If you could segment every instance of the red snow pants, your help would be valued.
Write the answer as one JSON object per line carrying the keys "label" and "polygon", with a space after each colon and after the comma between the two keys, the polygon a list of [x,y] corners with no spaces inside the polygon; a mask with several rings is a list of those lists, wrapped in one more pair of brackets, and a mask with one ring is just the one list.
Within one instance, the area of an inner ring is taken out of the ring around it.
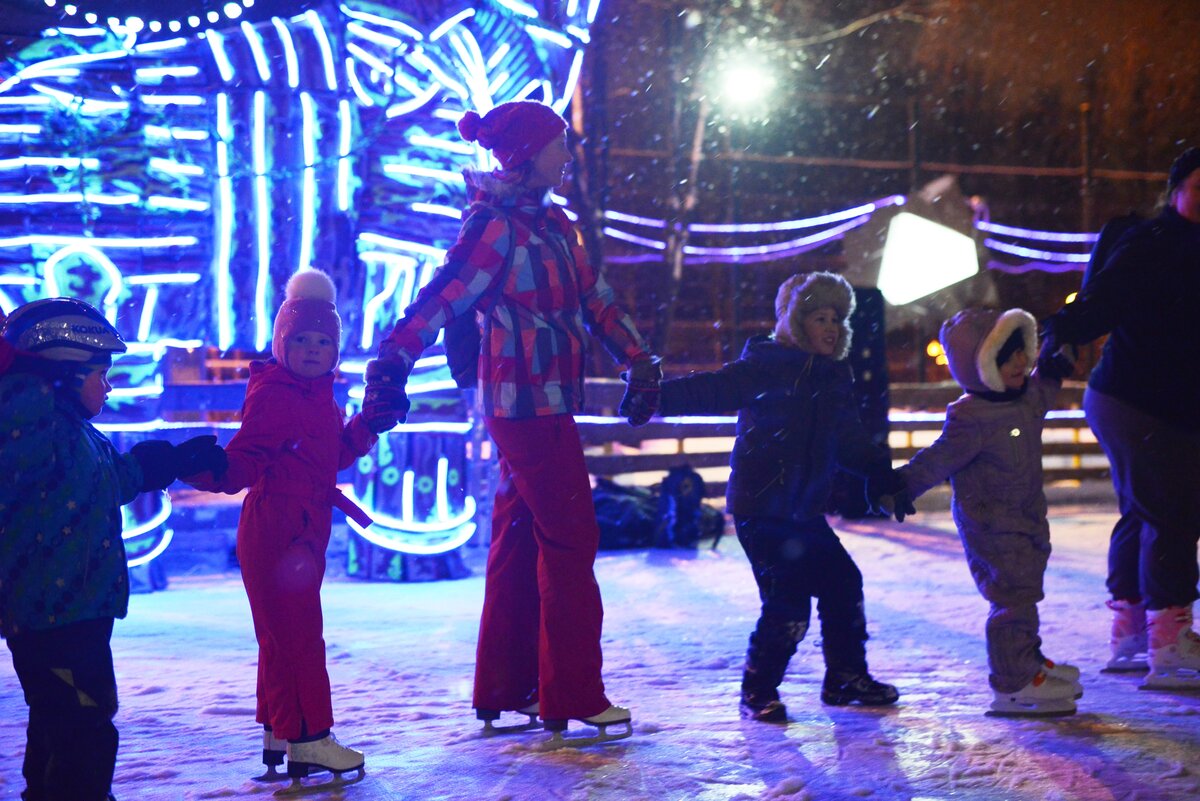
{"label": "red snow pants", "polygon": [[566,414],[523,419],[487,418],[485,423],[499,452],[501,473],[492,515],[492,539],[487,563],[484,604],[478,642],[473,704],[476,709],[515,710],[538,701],[543,719],[593,717],[609,707],[601,676],[602,603],[593,568],[600,536],[579,434],[573,418]]}
{"label": "red snow pants", "polygon": [[320,591],[325,569],[325,555],[331,532],[331,507],[298,496],[252,491],[245,500],[238,529],[237,552],[259,648],[256,720],[272,727],[275,738],[293,740],[329,729],[333,724],[330,683],[326,669]]}

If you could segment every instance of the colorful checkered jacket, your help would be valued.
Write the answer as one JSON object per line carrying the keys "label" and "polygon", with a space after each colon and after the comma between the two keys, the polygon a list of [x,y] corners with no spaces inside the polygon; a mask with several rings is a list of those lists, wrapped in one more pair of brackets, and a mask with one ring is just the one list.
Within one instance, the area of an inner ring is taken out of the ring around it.
{"label": "colorful checkered jacket", "polygon": [[[476,180],[482,185],[464,216],[462,229],[445,262],[404,313],[380,347],[380,359],[402,359],[411,365],[436,338],[439,330],[456,317],[479,310],[484,316],[479,367],[479,386],[484,414],[495,417],[525,418],[581,411],[586,348],[585,328],[598,338],[616,361],[627,364],[650,354],[630,318],[614,303],[612,290],[593,268],[574,228],[561,210],[541,196],[510,187],[491,176],[467,173],[469,185]],[[504,267],[511,250],[511,267]]]}

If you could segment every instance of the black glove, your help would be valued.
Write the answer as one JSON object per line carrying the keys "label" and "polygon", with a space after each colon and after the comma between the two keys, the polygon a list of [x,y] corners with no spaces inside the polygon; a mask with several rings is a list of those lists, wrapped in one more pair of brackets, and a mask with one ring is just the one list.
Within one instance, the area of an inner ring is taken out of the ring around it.
{"label": "black glove", "polygon": [[1048,350],[1050,340],[1046,340],[1038,355],[1037,366],[1038,373],[1042,376],[1059,382],[1074,374],[1077,357],[1077,351],[1073,345],[1065,344],[1052,351]]}
{"label": "black glove", "polygon": [[902,522],[907,515],[915,513],[908,491],[907,485],[901,473],[889,466],[880,465],[868,471],[865,490],[868,507],[875,513],[895,517],[898,522]]}
{"label": "black glove", "polygon": [[658,410],[661,398],[661,387],[662,373],[660,360],[654,357],[637,360],[631,364],[629,370],[622,373],[621,377],[627,384],[625,392],[618,408],[618,415],[626,418],[632,426],[641,426],[648,422]]}
{"label": "black glove", "polygon": [[410,403],[405,392],[405,386],[411,367],[402,360],[379,358],[367,362],[365,373],[366,383],[362,408],[363,419],[371,433],[379,434],[390,430],[398,423],[404,421],[410,408]]}
{"label": "black glove", "polygon": [[228,460],[225,451],[217,443],[217,437],[210,435],[192,437],[174,448],[178,467],[178,476],[183,477],[205,472],[210,472],[218,481],[228,469]]}
{"label": "black glove", "polygon": [[148,440],[134,445],[130,451],[141,467],[143,475],[141,491],[161,491],[171,484],[177,477],[178,459],[175,446],[164,440]]}

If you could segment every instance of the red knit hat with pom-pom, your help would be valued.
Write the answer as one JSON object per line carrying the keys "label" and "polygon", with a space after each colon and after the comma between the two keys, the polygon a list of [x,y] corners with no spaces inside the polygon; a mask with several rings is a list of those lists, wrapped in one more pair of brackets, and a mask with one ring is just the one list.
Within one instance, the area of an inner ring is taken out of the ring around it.
{"label": "red knit hat with pom-pom", "polygon": [[476,111],[467,111],[456,124],[460,133],[467,142],[476,142],[491,151],[504,169],[509,170],[536,156],[538,152],[566,129],[566,121],[549,106],[533,101],[515,101],[498,105],[481,117]]}
{"label": "red knit hat with pom-pom", "polygon": [[314,331],[330,337],[340,351],[341,321],[336,306],[336,287],[327,274],[313,269],[301,269],[288,280],[285,292],[285,298],[275,319],[272,342],[272,354],[276,360],[286,366],[286,353],[288,340],[294,335],[307,331]]}

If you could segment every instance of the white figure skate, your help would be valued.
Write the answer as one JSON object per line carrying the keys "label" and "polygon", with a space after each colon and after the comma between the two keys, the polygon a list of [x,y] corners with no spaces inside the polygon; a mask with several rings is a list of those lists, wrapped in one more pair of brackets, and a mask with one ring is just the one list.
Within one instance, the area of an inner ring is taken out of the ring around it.
{"label": "white figure skate", "polygon": [[[274,792],[276,797],[291,797],[315,793],[321,793],[361,781],[365,775],[365,762],[363,753],[341,745],[331,733],[322,739],[311,742],[295,743],[289,742],[287,746],[287,774],[292,780],[291,784]],[[311,774],[320,771],[331,771],[331,779],[315,784],[304,784],[302,780]],[[352,772],[353,776],[346,778],[345,774]]]}
{"label": "white figure skate", "polygon": [[1009,693],[994,692],[994,697],[988,715],[1004,717],[1039,717],[1058,716],[1074,714],[1076,710],[1074,686],[1068,682],[1048,676],[1045,672],[1039,672],[1031,682],[1019,690]]}
{"label": "white figure skate", "polygon": [[266,770],[262,775],[254,777],[253,781],[264,782],[273,782],[285,780],[288,778],[286,773],[277,769],[284,764],[287,745],[286,741],[275,738],[271,729],[264,727],[262,739],[262,762],[266,766]]}
{"label": "white figure skate", "polygon": [[[547,730],[553,732],[552,736],[540,746],[538,750],[547,751],[555,750],[565,747],[582,747],[627,738],[633,734],[631,713],[629,709],[613,705],[599,714],[591,717],[573,719],[590,726],[596,727],[599,731],[598,735],[565,736],[568,725],[568,719],[544,719],[544,725]],[[607,730],[611,726],[618,726],[618,732],[611,734]]]}
{"label": "white figure skate", "polygon": [[1200,690],[1200,637],[1192,628],[1193,617],[1191,607],[1172,607],[1149,612],[1149,672],[1140,688],[1150,690],[1163,689]]}
{"label": "white figure skate", "polygon": [[1072,685],[1075,692],[1074,698],[1077,700],[1083,696],[1083,687],[1080,681],[1080,670],[1075,666],[1066,663],[1056,662],[1047,658],[1043,658],[1042,671],[1049,677],[1058,679]]}
{"label": "white figure skate", "polygon": [[1105,603],[1113,613],[1110,641],[1111,657],[1102,672],[1132,672],[1143,671],[1148,668],[1148,644],[1146,608],[1144,602],[1136,603],[1124,600],[1110,600]]}
{"label": "white figure skate", "polygon": [[[482,736],[487,737],[504,734],[517,733],[541,728],[542,724],[537,720],[540,710],[540,704],[536,702],[528,706],[514,710],[475,709],[477,719],[484,722]],[[494,725],[499,718],[504,710],[527,716],[528,720],[522,723],[503,725]]]}

